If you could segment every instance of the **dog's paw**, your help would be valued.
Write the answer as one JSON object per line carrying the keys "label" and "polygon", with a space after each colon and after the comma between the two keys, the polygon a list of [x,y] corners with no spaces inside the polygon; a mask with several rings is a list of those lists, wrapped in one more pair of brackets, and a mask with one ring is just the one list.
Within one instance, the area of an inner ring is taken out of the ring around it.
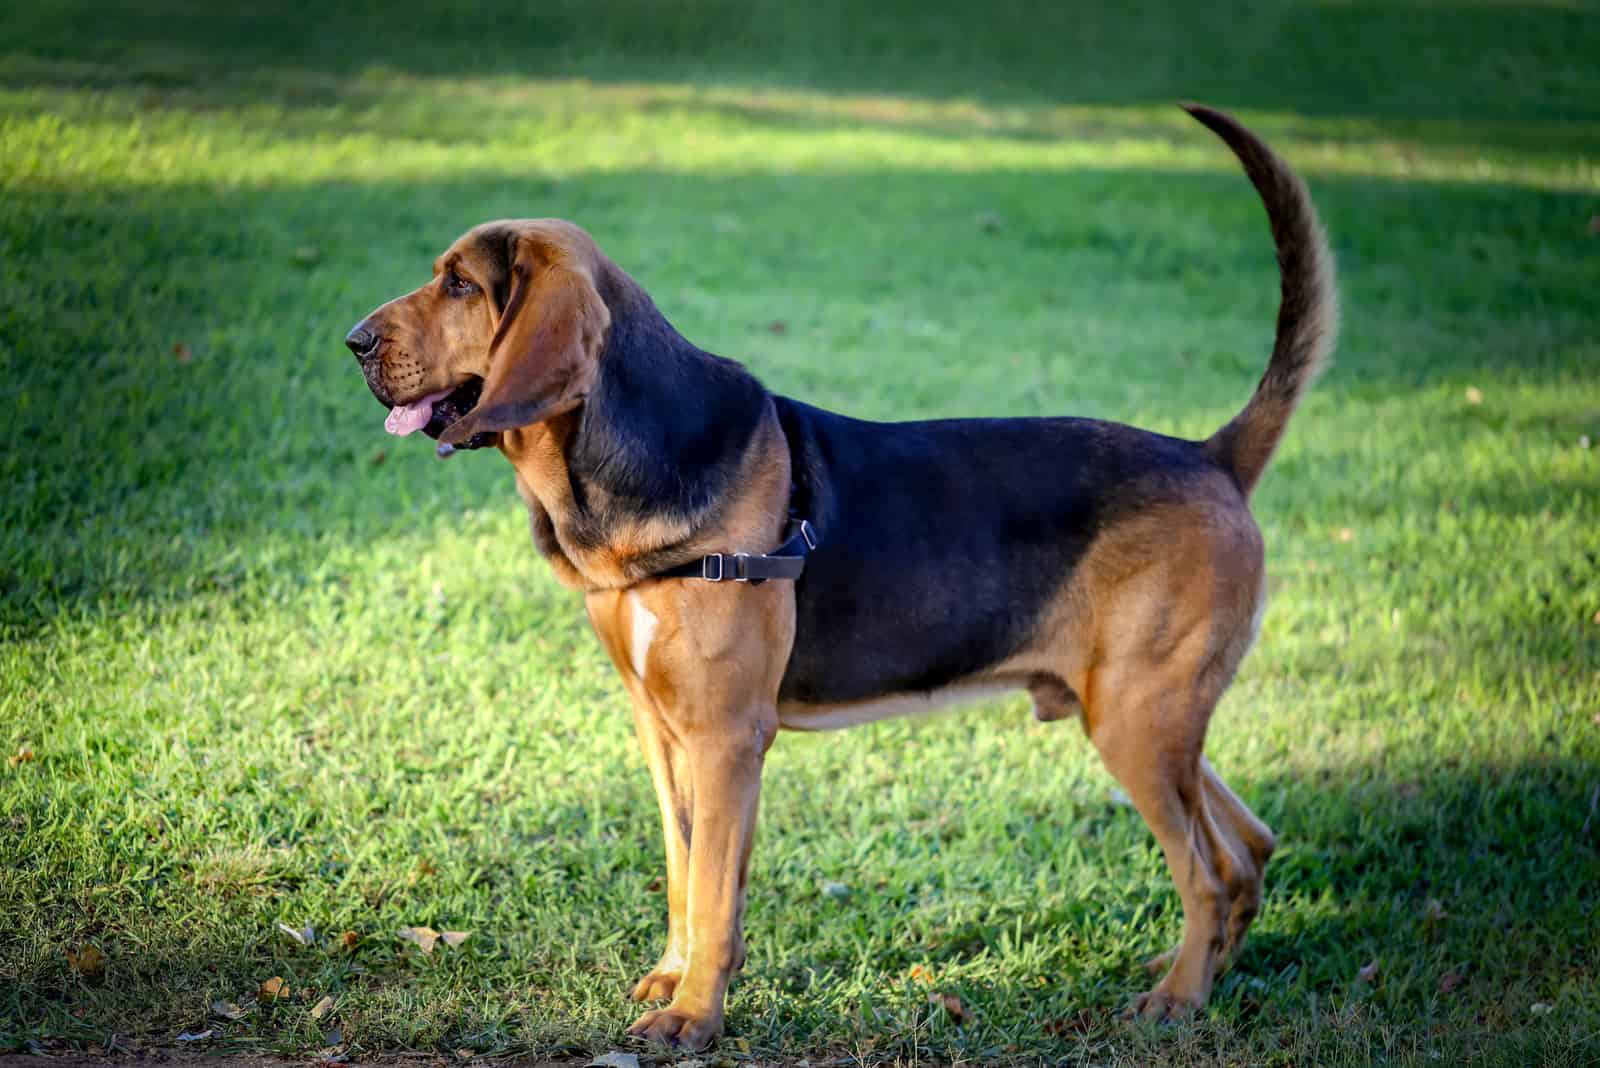
{"label": "dog's paw", "polygon": [[681,973],[658,970],[651,971],[634,986],[630,995],[631,999],[638,1002],[669,1000],[673,997],[681,977]]}
{"label": "dog's paw", "polygon": [[1162,1023],[1176,1022],[1188,1018],[1198,1010],[1201,1003],[1198,998],[1180,996],[1159,987],[1134,998],[1124,1010],[1122,1015],[1125,1020],[1145,1020]]}
{"label": "dog's paw", "polygon": [[629,1035],[668,1047],[694,1052],[703,1050],[719,1036],[722,1028],[721,1014],[694,1015],[669,1006],[662,1009],[652,1010],[642,1015],[628,1030]]}

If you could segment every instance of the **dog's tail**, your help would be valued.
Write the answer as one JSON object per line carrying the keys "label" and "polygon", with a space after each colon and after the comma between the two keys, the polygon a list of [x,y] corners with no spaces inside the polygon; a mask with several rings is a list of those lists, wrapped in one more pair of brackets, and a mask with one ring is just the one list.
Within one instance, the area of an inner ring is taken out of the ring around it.
{"label": "dog's tail", "polygon": [[1337,331],[1338,307],[1333,258],[1310,197],[1301,179],[1257,137],[1228,114],[1203,106],[1185,103],[1185,110],[1215,133],[1233,150],[1264,202],[1276,248],[1281,277],[1281,297],[1274,348],[1262,380],[1243,410],[1204,444],[1207,451],[1231,472],[1247,496],[1263,473],[1304,391],[1315,380],[1333,349]]}

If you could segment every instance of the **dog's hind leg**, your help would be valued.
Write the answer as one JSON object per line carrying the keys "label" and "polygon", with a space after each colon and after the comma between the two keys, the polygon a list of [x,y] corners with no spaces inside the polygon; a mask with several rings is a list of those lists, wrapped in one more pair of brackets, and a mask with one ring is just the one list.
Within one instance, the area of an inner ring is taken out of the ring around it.
{"label": "dog's hind leg", "polygon": [[[1077,636],[1094,655],[1063,675],[1084,704],[1083,722],[1091,740],[1156,837],[1183,903],[1184,933],[1179,946],[1149,963],[1166,971],[1156,986],[1129,1006],[1134,1014],[1160,1019],[1189,1012],[1205,1002],[1217,972],[1250,923],[1260,903],[1262,869],[1272,844],[1271,834],[1226,787],[1202,755],[1209,719],[1249,644],[1260,585],[1260,544],[1252,525],[1221,509],[1210,509],[1162,532],[1130,527],[1107,549],[1098,568],[1086,572],[1096,620],[1094,632]],[[1154,566],[1116,566],[1126,561],[1152,561]]]}
{"label": "dog's hind leg", "polygon": [[[1265,866],[1276,845],[1274,835],[1229,788],[1202,755],[1200,764],[1206,814],[1210,819],[1210,830],[1224,847],[1219,853],[1219,875],[1224,879],[1231,904],[1219,969],[1224,969],[1235,959],[1250,925],[1259,910],[1263,892]],[[1174,947],[1144,962],[1144,969],[1153,974],[1164,974],[1178,957],[1180,946]]]}
{"label": "dog's hind leg", "polygon": [[1184,920],[1183,940],[1175,950],[1151,963],[1169,967],[1157,986],[1130,1005],[1130,1012],[1157,1020],[1185,1014],[1205,1003],[1224,949],[1232,903],[1229,877],[1238,866],[1229,839],[1216,824],[1207,803],[1199,750],[1210,705],[1197,707],[1180,694],[1145,692],[1119,697],[1113,710],[1090,707],[1090,736],[1112,775],[1118,780],[1157,839],[1182,901]]}
{"label": "dog's hind leg", "polygon": [[1236,957],[1249,927],[1259,910],[1263,892],[1265,867],[1277,844],[1273,833],[1220,778],[1203,756],[1200,761],[1207,806],[1231,840],[1231,853],[1237,862],[1228,879],[1232,902],[1224,950],[1225,966]]}

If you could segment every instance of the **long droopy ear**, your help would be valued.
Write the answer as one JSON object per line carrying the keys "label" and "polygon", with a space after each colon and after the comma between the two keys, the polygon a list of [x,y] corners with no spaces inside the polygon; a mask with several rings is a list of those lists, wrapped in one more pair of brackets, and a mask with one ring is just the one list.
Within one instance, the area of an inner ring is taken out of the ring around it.
{"label": "long droopy ear", "polygon": [[582,402],[593,381],[601,346],[611,317],[586,267],[571,263],[568,251],[526,235],[512,238],[511,292],[490,346],[489,370],[477,406],[441,434],[440,442],[455,445],[469,440],[474,434],[502,431],[534,424],[571,410]]}

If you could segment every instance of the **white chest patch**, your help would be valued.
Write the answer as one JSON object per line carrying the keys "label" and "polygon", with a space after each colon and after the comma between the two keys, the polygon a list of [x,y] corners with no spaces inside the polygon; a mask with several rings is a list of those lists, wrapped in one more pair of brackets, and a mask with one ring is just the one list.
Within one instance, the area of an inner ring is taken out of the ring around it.
{"label": "white chest patch", "polygon": [[630,663],[636,675],[641,681],[645,678],[649,651],[659,620],[643,603],[636,592],[630,590],[627,594],[631,615],[631,631],[629,645]]}

